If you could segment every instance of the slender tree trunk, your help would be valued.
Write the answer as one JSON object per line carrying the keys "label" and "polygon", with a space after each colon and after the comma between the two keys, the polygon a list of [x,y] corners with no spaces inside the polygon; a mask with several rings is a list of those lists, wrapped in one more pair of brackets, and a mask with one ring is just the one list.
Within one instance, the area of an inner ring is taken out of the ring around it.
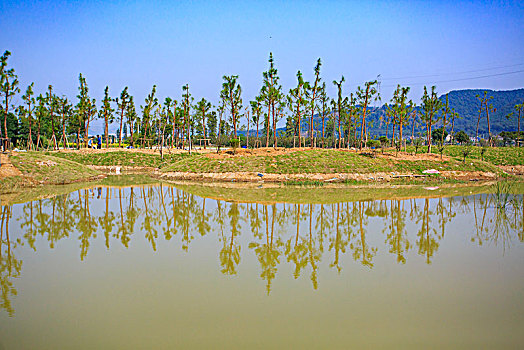
{"label": "slender tree trunk", "polygon": [[[7,90],[5,93],[5,104],[4,123],[4,138],[5,136],[4,145],[5,143],[4,149],[7,149],[8,138],[7,127],[7,118],[9,107],[8,99],[9,93],[9,89],[7,89]],[[9,83],[8,83],[5,85],[9,85]]]}
{"label": "slender tree trunk", "polygon": [[57,143],[55,131],[54,124],[54,120],[53,111],[52,108],[50,113],[51,119],[52,134],[53,146],[53,150],[56,150],[57,148]]}
{"label": "slender tree trunk", "polygon": [[85,125],[85,141],[84,139],[85,146],[87,149],[88,141],[88,133],[90,121],[90,115],[88,115],[88,117],[84,125]]}
{"label": "slender tree trunk", "polygon": [[31,106],[29,103],[29,116],[28,120],[29,124],[29,128],[28,143],[28,147],[30,151],[33,149],[32,132],[32,121],[31,110]]}
{"label": "slender tree trunk", "polygon": [[[300,109],[300,105],[301,104],[297,103],[297,113],[298,119],[297,124],[298,132],[299,148],[300,148],[302,144],[301,139],[301,118]],[[299,98],[300,100],[300,95]]]}
{"label": "slender tree trunk", "polygon": [[161,160],[163,160],[163,153],[164,141],[165,129],[165,125],[162,130],[161,139],[161,143],[160,152]]}
{"label": "slender tree trunk", "polygon": [[256,129],[256,136],[258,142],[259,140],[259,121],[258,123],[259,119],[259,115],[257,116]]}
{"label": "slender tree trunk", "polygon": [[520,127],[521,113],[521,109],[519,109],[518,121],[517,130],[517,136],[516,147],[519,147],[520,143],[520,137],[521,139],[520,131]]}
{"label": "slender tree trunk", "polygon": [[221,128],[222,114],[223,113],[219,112],[219,123],[218,130],[217,147],[217,152],[218,154],[220,150],[221,132]]}
{"label": "slender tree trunk", "polygon": [[366,121],[366,117],[368,98],[369,90],[369,86],[368,86],[366,91],[366,95],[363,109],[362,122],[361,132],[360,139],[360,150],[362,150],[363,145],[362,143],[363,139],[363,135],[365,128]]}
{"label": "slender tree trunk", "polygon": [[325,123],[325,117],[323,113],[322,118],[322,139],[324,139],[324,135]]}
{"label": "slender tree trunk", "polygon": [[415,120],[416,116],[415,111],[412,116],[412,132],[411,136],[412,146],[414,142],[414,136],[415,124]]}
{"label": "slender tree trunk", "polygon": [[133,138],[134,132],[134,125],[133,121],[129,121],[129,119],[128,118],[128,123],[130,126],[130,136],[131,138],[130,145],[134,147],[134,136]]}
{"label": "slender tree trunk", "polygon": [[67,148],[68,145],[67,138],[65,130],[66,130],[66,120],[65,115],[63,115],[62,124],[62,137],[64,141],[64,149]]}
{"label": "slender tree trunk", "polygon": [[[77,149],[80,149],[80,138],[79,140],[80,134],[80,128],[78,128],[77,131],[77,139],[76,143]],[[39,138],[40,138],[39,134],[38,137]]]}
{"label": "slender tree trunk", "polygon": [[105,129],[104,128],[105,138],[106,148],[109,148],[109,144],[108,129],[108,120],[107,111],[105,114],[104,112]]}
{"label": "slender tree trunk", "polygon": [[270,136],[269,135],[271,126],[270,119],[271,104],[268,104],[268,111],[266,121],[266,147],[269,147],[269,140]]}
{"label": "slender tree trunk", "polygon": [[454,141],[454,128],[455,116],[453,113],[452,118],[452,127],[450,133],[451,137],[450,135],[450,141],[452,145]]}
{"label": "slender tree trunk", "polygon": [[338,108],[338,143],[338,147],[340,150],[341,146],[342,139],[341,126],[341,107],[339,103]]}
{"label": "slender tree trunk", "polygon": [[487,101],[486,101],[485,105],[486,111],[487,122],[488,128],[488,134],[490,147],[493,147],[492,137],[490,125],[489,113],[489,109]]}
{"label": "slender tree trunk", "polygon": [[399,125],[398,128],[398,139],[400,143],[400,148],[402,148],[402,120],[401,120]]}
{"label": "slender tree trunk", "polygon": [[431,134],[432,124],[433,116],[431,116],[430,119],[431,120],[427,122],[427,133],[428,149],[428,153],[431,153]]}
{"label": "slender tree trunk", "polygon": [[476,135],[475,142],[478,143],[478,135],[479,127],[481,116],[482,109],[482,105],[481,103],[481,108],[479,110],[479,114],[477,122]]}
{"label": "slender tree trunk", "polygon": [[276,119],[275,110],[274,101],[272,104],[272,108],[273,126],[273,132],[274,144],[274,148],[278,147],[277,146],[276,126]]}
{"label": "slender tree trunk", "polygon": [[333,144],[333,148],[336,148],[335,133],[336,135],[336,126],[334,116],[333,117],[333,134],[332,138]]}
{"label": "slender tree trunk", "polygon": [[443,124],[441,138],[441,147],[443,146],[444,142],[444,135],[447,122],[446,121],[446,114],[444,114]]}
{"label": "slender tree trunk", "polygon": [[122,131],[123,125],[124,111],[125,105],[123,100],[122,102],[121,112],[120,115],[119,132],[119,148],[121,147],[122,141]]}

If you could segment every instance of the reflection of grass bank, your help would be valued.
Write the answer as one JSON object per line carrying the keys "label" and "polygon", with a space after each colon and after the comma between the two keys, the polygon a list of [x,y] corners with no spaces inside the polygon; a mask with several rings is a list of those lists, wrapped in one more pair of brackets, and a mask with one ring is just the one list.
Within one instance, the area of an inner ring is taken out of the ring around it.
{"label": "reflection of grass bank", "polygon": [[[474,186],[470,184],[440,184],[438,187],[430,183],[419,185],[371,184],[364,182],[349,184],[325,184],[321,187],[301,184],[295,185],[271,183],[262,185],[253,183],[204,183],[174,182],[163,186],[172,186],[201,197],[237,202],[247,202],[270,203],[280,202],[297,203],[328,203],[390,199],[401,199],[423,197],[446,197],[466,195],[481,193],[497,193],[498,183],[480,183]],[[33,187],[30,191],[21,189],[0,195],[1,205],[27,202],[69,193],[81,189],[93,189],[101,187],[119,187],[146,186],[159,184],[158,180],[145,175],[130,175],[111,176],[88,182],[80,182],[63,185],[50,185]],[[524,182],[506,182],[504,188],[513,193],[524,193]]]}
{"label": "reflection of grass bank", "polygon": [[[495,193],[494,184],[486,183],[475,186],[449,185],[444,185],[436,189],[422,186],[406,186],[386,185],[378,187],[374,185],[351,186],[337,185],[331,185],[320,188],[308,187],[280,186],[275,185],[268,187],[249,185],[230,185],[224,186],[196,183],[192,184],[176,183],[176,187],[201,197],[237,202],[247,202],[270,203],[280,202],[301,203],[328,203],[390,199],[402,199],[422,197],[446,197],[468,195],[482,193]],[[512,193],[524,193],[524,183],[515,183],[511,188]]]}
{"label": "reflection of grass bank", "polygon": [[101,187],[126,187],[146,185],[157,184],[158,181],[146,175],[120,175],[118,176],[108,176],[108,177],[87,182],[79,182],[62,185],[54,185],[38,186],[33,188],[29,191],[20,188],[6,193],[0,194],[0,200],[2,205],[9,204],[22,203],[40,199],[53,197],[59,195],[66,194],[81,189],[85,189]]}

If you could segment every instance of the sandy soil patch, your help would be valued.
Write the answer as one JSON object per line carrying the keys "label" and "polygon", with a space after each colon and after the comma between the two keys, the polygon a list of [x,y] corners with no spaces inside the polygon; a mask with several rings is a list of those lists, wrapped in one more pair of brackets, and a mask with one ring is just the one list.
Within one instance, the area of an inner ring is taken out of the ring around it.
{"label": "sandy soil patch", "polygon": [[1,164],[0,169],[0,178],[4,178],[14,176],[21,176],[22,174],[17,168],[13,166],[9,159],[9,157],[5,154],[0,154],[0,160]]}
{"label": "sandy soil patch", "polygon": [[[338,183],[352,181],[377,182],[388,182],[396,179],[405,178],[431,178],[431,176],[409,173],[400,173],[394,172],[388,173],[382,172],[361,174],[359,173],[340,173],[322,174],[318,173],[312,174],[282,174],[270,173],[242,172],[206,173],[176,172],[170,172],[164,173],[157,171],[153,174],[160,179],[173,180],[181,180],[219,182],[277,182],[300,181],[319,181],[327,183]],[[467,181],[478,181],[493,180],[497,178],[496,173],[484,172],[443,171],[439,173],[443,178]]]}
{"label": "sandy soil patch", "polygon": [[509,174],[519,176],[524,176],[524,165],[512,165],[510,166],[499,166],[502,170]]}

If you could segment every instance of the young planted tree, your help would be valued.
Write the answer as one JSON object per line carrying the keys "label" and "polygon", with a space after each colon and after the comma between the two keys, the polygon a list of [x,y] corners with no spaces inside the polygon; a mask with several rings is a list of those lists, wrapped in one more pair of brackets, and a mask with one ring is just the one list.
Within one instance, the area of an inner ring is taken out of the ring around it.
{"label": "young planted tree", "polygon": [[33,92],[34,82],[27,87],[25,95],[21,96],[26,105],[24,108],[24,114],[27,119],[28,123],[28,129],[29,127],[28,134],[27,145],[29,150],[33,150],[32,129],[32,116],[35,109],[35,103],[36,103]]}
{"label": "young planted tree", "polygon": [[416,104],[412,101],[410,101],[411,115],[412,130],[411,135],[411,142],[413,145],[415,138],[414,139],[415,132],[415,128],[418,123],[417,122],[417,117],[418,113],[417,112],[417,108]]}
{"label": "young planted tree", "polygon": [[341,120],[343,117],[342,112],[343,114],[343,108],[347,103],[347,97],[345,98],[342,97],[342,85],[345,80],[344,76],[342,76],[340,82],[335,81],[334,79],[333,84],[337,86],[337,99],[335,103],[333,103],[335,108],[336,108],[338,119],[338,148],[341,148],[342,133],[341,132]]}
{"label": "young planted tree", "polygon": [[[114,98],[117,105],[117,113],[119,121],[119,148],[122,144],[122,132],[123,124],[125,113],[127,109],[127,105],[130,97],[128,93],[128,87],[126,86],[121,93],[120,98]],[[107,98],[108,110],[107,115],[112,117],[112,113],[113,111],[110,106],[111,99],[109,97],[107,91],[108,87],[106,87],[105,97],[104,102],[104,109],[106,104],[106,100]],[[106,148],[108,141],[108,129],[107,118],[106,121],[105,133],[106,141]]]}
{"label": "young planted tree", "polygon": [[399,150],[401,149],[403,140],[403,129],[404,125],[408,123],[410,112],[408,102],[407,95],[410,89],[409,87],[402,87],[398,85],[393,97],[392,102],[393,102],[395,111],[394,116],[394,124],[399,126],[399,136],[398,145],[395,149]]}
{"label": "young planted tree", "polygon": [[163,159],[163,151],[165,140],[165,132],[166,128],[170,121],[169,115],[171,112],[171,108],[173,104],[173,99],[166,97],[162,108],[157,108],[156,112],[158,115],[158,120],[159,128],[161,136],[160,147],[160,155],[162,161]]}
{"label": "young planted tree", "polygon": [[222,90],[220,96],[223,104],[229,111],[230,117],[230,121],[233,127],[233,138],[237,139],[237,131],[239,116],[242,106],[241,89],[240,85],[237,81],[238,77],[236,74],[231,76],[223,76],[224,81],[222,85]]}
{"label": "young planted tree", "polygon": [[431,87],[431,93],[429,94],[425,85],[424,87],[424,92],[422,97],[422,101],[421,105],[422,109],[421,116],[421,120],[425,123],[426,127],[426,132],[428,148],[428,153],[431,153],[431,134],[433,125],[439,120],[438,112],[442,106],[442,102],[438,98],[435,85]]}
{"label": "young planted tree", "polygon": [[443,130],[440,142],[442,148],[444,144],[444,140],[446,133],[446,128],[448,121],[448,116],[451,112],[450,108],[449,107],[449,101],[448,94],[446,94],[446,98],[444,103],[441,109],[442,119],[442,128]]}
{"label": "young planted tree", "polygon": [[87,117],[85,129],[84,143],[87,146],[89,138],[89,134],[90,122],[94,120],[97,113],[96,101],[94,98],[90,100],[88,100],[87,109]]}
{"label": "young planted tree", "polygon": [[514,106],[515,110],[518,114],[517,121],[517,136],[516,140],[515,147],[519,147],[520,145],[521,134],[520,129],[521,114],[523,109],[524,109],[524,103],[522,103]]}
{"label": "young planted tree", "polygon": [[134,139],[135,125],[138,120],[138,116],[136,112],[135,104],[134,103],[133,96],[129,96],[129,101],[126,107],[127,126],[128,125],[129,126],[130,134],[130,144],[133,148],[134,146]]}
{"label": "young planted tree", "polygon": [[450,138],[450,142],[453,144],[455,137],[454,133],[455,119],[456,119],[460,118],[457,112],[456,113],[454,109],[452,109],[450,114],[451,120],[451,125]]}
{"label": "young planted tree", "polygon": [[[7,120],[10,105],[12,98],[21,91],[18,86],[19,82],[13,68],[7,68],[7,60],[11,54],[9,51],[5,51],[3,55],[0,58],[0,91],[2,99],[3,104],[4,120],[3,124],[4,130],[4,148],[7,148],[8,143]],[[1,128],[0,130],[0,136],[1,134]]]}
{"label": "young planted tree", "polygon": [[[484,101],[484,99],[477,94],[476,93],[476,97],[479,102],[479,108],[478,110],[479,114],[477,120],[476,134],[475,138],[475,142],[479,143],[478,142],[479,138],[478,140],[479,127],[483,109]],[[485,96],[487,93],[488,92],[485,92]]]}
{"label": "young planted tree", "polygon": [[310,119],[309,127],[310,145],[312,147],[314,146],[313,142],[314,136],[314,130],[313,119],[316,107],[316,103],[319,96],[321,92],[321,87],[319,87],[320,79],[321,81],[320,74],[321,60],[322,59],[318,58],[317,63],[314,69],[315,79],[313,85],[306,90],[308,94],[309,99]]}
{"label": "young planted tree", "polygon": [[210,111],[212,107],[211,103],[204,98],[201,99],[201,100],[197,102],[196,108],[197,112],[196,114],[199,120],[202,130],[204,141],[204,149],[206,149],[207,137],[208,136],[206,130],[206,119],[209,117]]}
{"label": "young planted tree", "polygon": [[79,147],[80,142],[80,135],[83,130],[84,133],[84,144],[87,148],[88,138],[88,134],[90,121],[96,110],[95,100],[93,99],[91,100],[88,94],[88,87],[85,79],[80,72],[79,79],[79,93],[77,97],[79,101],[76,106],[76,111],[78,119],[75,123],[77,128],[77,147]]}
{"label": "young planted tree", "polygon": [[151,93],[146,97],[144,106],[141,106],[142,110],[142,126],[141,130],[142,134],[142,147],[144,147],[147,139],[148,147],[152,147],[151,146],[150,142],[152,134],[152,127],[151,123],[154,116],[154,112],[158,105],[158,100],[155,95],[156,95],[156,85],[153,85]]}
{"label": "young planted tree", "polygon": [[171,141],[171,148],[175,148],[175,133],[177,126],[179,123],[177,109],[178,100],[173,99],[171,104],[172,108],[172,109],[171,113],[169,113],[172,130]]}
{"label": "young planted tree", "polygon": [[[490,102],[489,104],[487,99],[485,99],[485,105],[486,115],[488,130],[489,143],[490,147],[493,147],[493,140],[491,132],[490,119],[490,112],[496,112],[496,110]],[[491,95],[489,99],[493,99],[493,95],[492,97]]]}
{"label": "young planted tree", "polygon": [[395,126],[394,121],[395,123],[395,117],[396,109],[395,109],[393,104],[386,104],[385,107],[385,112],[386,118],[382,121],[385,123],[386,127],[386,131],[385,138],[389,140],[388,136],[389,129],[389,125],[393,123],[392,131],[392,135],[391,142],[390,146],[392,147],[395,142]]}
{"label": "young planted tree", "polygon": [[[104,131],[106,147],[107,149],[109,146],[109,137],[108,128],[109,124],[114,121],[114,116],[113,114],[114,110],[111,106],[112,99],[109,95],[109,89],[106,85],[104,92],[104,98],[102,101],[102,107],[99,111],[99,118],[104,119]],[[120,136],[121,136],[123,113],[124,106],[121,110],[120,107],[121,107],[117,97],[116,101],[118,105],[120,113]],[[120,142],[119,145],[120,147]]]}
{"label": "young planted tree", "polygon": [[218,106],[217,110],[219,117],[218,131],[217,144],[217,154],[220,150],[221,140],[221,138],[223,134],[223,122],[222,118],[225,110],[225,107],[222,101],[220,105]]}
{"label": "young planted tree", "polygon": [[356,126],[358,115],[358,109],[356,103],[356,99],[352,93],[350,93],[347,109],[347,135],[348,141],[347,146],[349,150],[350,145],[354,145],[355,139],[355,135],[354,133],[352,137],[352,130],[356,134]]}
{"label": "young planted tree", "polygon": [[288,106],[291,112],[291,119],[294,125],[293,131],[294,129],[293,138],[298,134],[299,147],[303,146],[302,145],[301,137],[302,133],[301,124],[301,115],[303,114],[306,101],[306,93],[307,83],[305,83],[302,77],[302,73],[298,70],[297,75],[297,87],[293,89],[290,89],[289,93],[287,97],[288,102]]}
{"label": "young planted tree", "polygon": [[249,124],[250,120],[250,113],[249,106],[246,106],[245,109],[245,114],[247,123],[246,136],[246,147],[248,150],[249,146],[249,138],[250,128]]}
{"label": "young planted tree", "polygon": [[66,128],[69,123],[73,117],[73,106],[68,101],[67,97],[63,96],[62,98],[58,98],[58,113],[60,114],[61,118],[62,133],[61,140],[64,149],[68,147],[68,142],[66,132]]}
{"label": "young planted tree", "polygon": [[273,135],[273,146],[277,148],[277,137],[276,132],[277,120],[276,109],[282,98],[282,88],[278,81],[279,81],[278,72],[274,64],[272,53],[270,53],[269,60],[269,70],[263,73],[263,84],[260,95],[262,96],[268,110],[267,114],[266,143],[267,148],[269,145],[269,130],[271,121],[272,121]]}
{"label": "young planted tree", "polygon": [[191,111],[193,98],[189,91],[189,85],[187,84],[183,86],[182,104],[183,110],[183,119],[184,123],[183,132],[185,136],[183,143],[183,147],[185,147],[185,140],[187,137],[189,144],[189,153],[191,153],[192,145],[191,125],[192,123],[190,112]]}
{"label": "young planted tree", "polygon": [[362,107],[361,123],[360,144],[360,150],[362,150],[363,145],[367,144],[367,140],[366,117],[368,108],[370,103],[379,99],[380,97],[377,87],[378,87],[378,80],[373,80],[375,81],[365,82],[365,89],[358,87],[356,92],[357,100],[357,104]]}
{"label": "young planted tree", "polygon": [[256,126],[256,139],[255,146],[258,142],[259,138],[259,127],[260,115],[262,111],[261,105],[262,99],[260,96],[257,96],[254,101],[250,101],[251,109],[252,120]]}
{"label": "young planted tree", "polygon": [[329,112],[329,98],[327,95],[325,82],[324,82],[321,87],[318,96],[319,96],[319,100],[321,107],[321,113],[322,127],[321,131],[322,143],[322,147],[324,147],[325,129],[325,119],[327,115]]}
{"label": "young planted tree", "polygon": [[51,139],[53,143],[53,150],[56,150],[58,142],[57,141],[55,131],[55,121],[56,116],[55,113],[58,109],[58,105],[57,96],[53,93],[52,89],[52,85],[48,85],[48,90],[46,94],[46,104],[48,111],[48,115],[51,122],[51,129],[52,135]]}
{"label": "young planted tree", "polygon": [[41,135],[42,135],[41,131],[42,121],[43,120],[45,119],[47,114],[47,110],[45,106],[45,99],[41,94],[37,97],[38,105],[35,112],[37,120],[37,134],[36,149],[38,150],[41,144],[43,145],[41,139]]}
{"label": "young planted tree", "polygon": [[214,140],[216,139],[217,133],[217,115],[216,111],[212,110],[208,115],[207,122],[207,127],[208,135],[209,139]]}
{"label": "young planted tree", "polygon": [[488,97],[487,95],[487,91],[484,91],[484,95],[481,97],[477,94],[476,96],[478,100],[480,105],[479,108],[479,114],[477,122],[477,124],[476,141],[478,141],[478,131],[482,113],[483,109],[486,113],[486,117],[488,129],[488,133],[489,143],[491,147],[492,145],[492,139],[491,128],[490,124],[489,113],[497,110],[492,107],[494,106],[488,102],[492,99],[493,99],[493,96]]}

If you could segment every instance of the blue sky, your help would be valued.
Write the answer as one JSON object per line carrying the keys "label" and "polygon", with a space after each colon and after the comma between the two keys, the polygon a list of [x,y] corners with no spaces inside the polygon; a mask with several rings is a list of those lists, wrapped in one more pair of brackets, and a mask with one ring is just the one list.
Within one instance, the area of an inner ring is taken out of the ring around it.
{"label": "blue sky", "polygon": [[[9,63],[18,73],[22,89],[34,80],[37,92],[43,92],[51,83],[58,94],[74,98],[77,92],[79,72],[85,76],[93,96],[99,101],[107,84],[114,97],[127,85],[139,105],[155,83],[162,100],[166,95],[180,99],[183,84],[188,83],[195,99],[205,98],[217,104],[223,75],[238,74],[245,104],[259,92],[269,53],[273,52],[285,92],[296,84],[296,70],[302,70],[305,80],[312,80],[314,66],[319,56],[323,62],[321,73],[332,97],[336,95],[332,80],[345,76],[344,93],[350,93],[359,85],[380,75],[382,79],[382,102],[389,101],[396,83],[412,86],[411,97],[418,102],[424,84],[437,83],[438,93],[467,88],[512,89],[524,87],[524,1],[514,1],[215,1],[4,1],[0,2],[0,51],[10,50],[12,54]],[[505,74],[477,79],[470,78],[496,74]]]}

